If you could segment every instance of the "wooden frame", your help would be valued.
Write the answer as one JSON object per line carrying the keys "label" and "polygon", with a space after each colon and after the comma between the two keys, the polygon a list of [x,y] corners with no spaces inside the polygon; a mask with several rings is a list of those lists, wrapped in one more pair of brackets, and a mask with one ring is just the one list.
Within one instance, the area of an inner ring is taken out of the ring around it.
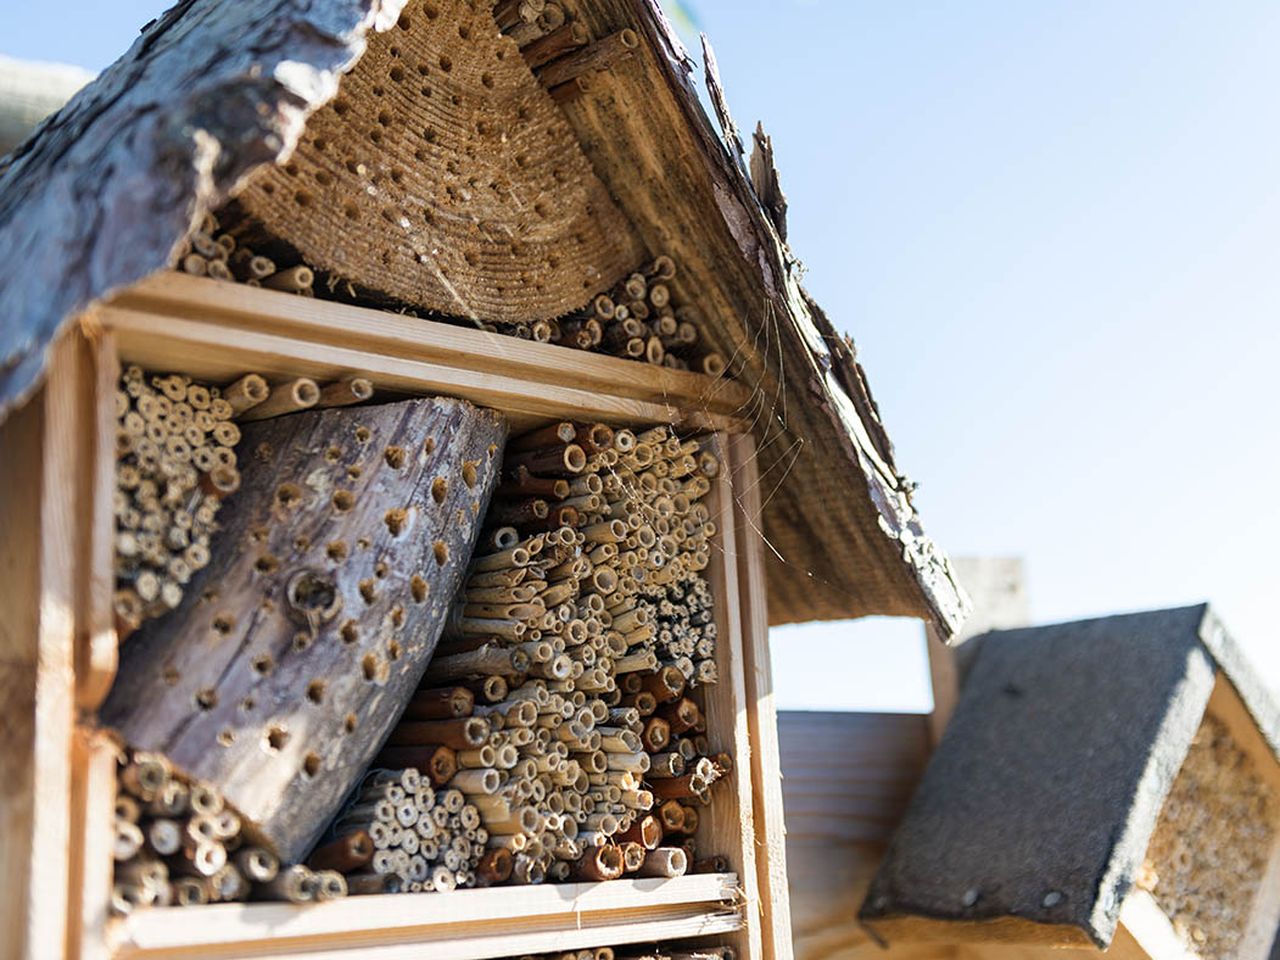
{"label": "wooden frame", "polygon": [[[0,906],[0,924],[24,930],[15,954],[49,956],[48,943],[61,942],[70,957],[230,956],[417,957],[425,941],[444,960],[468,960],[565,948],[717,934],[726,937],[747,958],[790,959],[790,943],[775,723],[770,696],[762,565],[750,488],[751,445],[736,414],[748,391],[727,381],[375,311],[168,273],[150,278],[96,310],[57,346],[44,396],[4,428],[6,462],[31,463],[33,436],[41,478],[39,511],[2,520],[16,534],[0,548],[7,566],[38,555],[41,596],[37,645],[9,677],[36,690],[36,729],[30,749],[19,756],[23,804],[2,808],[30,856],[3,858],[13,889],[30,891]],[[109,918],[109,827],[114,791],[114,747],[105,735],[74,719],[73,705],[86,718],[106,694],[115,670],[115,637],[111,625],[114,390],[122,362],[220,380],[251,369],[273,376],[368,374],[384,393],[450,394],[504,411],[517,431],[553,417],[577,417],[638,424],[669,422],[716,432],[726,463],[710,501],[718,523],[717,548],[708,574],[716,595],[721,682],[708,690],[709,733],[737,758],[730,781],[701,830],[709,848],[728,856],[733,872],[679,878],[370,897],[306,906],[260,903],[142,911],[128,918]],[[569,369],[580,386],[563,385]],[[36,590],[18,578],[14,590]],[[26,459],[9,459],[10,445]]]}

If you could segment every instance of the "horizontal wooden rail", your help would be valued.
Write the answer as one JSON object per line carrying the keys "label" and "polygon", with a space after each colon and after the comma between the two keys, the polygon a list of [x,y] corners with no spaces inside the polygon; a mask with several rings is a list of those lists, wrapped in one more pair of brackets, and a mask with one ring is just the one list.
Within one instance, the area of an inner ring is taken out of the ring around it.
{"label": "horizontal wooden rail", "polygon": [[360,956],[361,960],[394,960],[423,957],[425,948],[434,960],[462,960],[727,933],[741,928],[737,877],[733,874],[703,874],[671,879],[649,879],[350,898],[312,905],[274,903],[222,904],[195,909],[151,908],[113,922],[109,933],[114,957],[149,958],[179,954],[186,958],[289,956],[319,958]]}
{"label": "horizontal wooden rail", "polygon": [[99,322],[118,332],[120,352],[125,361],[178,369],[193,375],[217,378],[243,372],[250,363],[268,375],[334,377],[353,372],[369,373],[384,389],[451,394],[515,414],[538,418],[575,415],[630,422],[691,422],[703,428],[739,431],[751,391],[734,381],[365,308],[173,273],[162,273],[130,286],[96,311]]}

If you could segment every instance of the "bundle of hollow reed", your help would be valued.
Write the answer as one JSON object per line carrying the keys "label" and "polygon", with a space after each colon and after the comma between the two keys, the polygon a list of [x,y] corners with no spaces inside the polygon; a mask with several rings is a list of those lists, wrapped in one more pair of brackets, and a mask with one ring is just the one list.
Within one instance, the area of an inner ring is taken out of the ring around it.
{"label": "bundle of hollow reed", "polygon": [[[507,446],[505,477],[489,510],[487,527],[451,621],[419,688],[377,762],[388,768],[416,767],[437,785],[460,790],[480,814],[491,850],[510,853],[513,882],[613,879],[623,874],[676,877],[690,869],[699,806],[709,803],[711,786],[731,764],[726,755],[712,757],[695,688],[715,681],[715,633],[709,588],[699,572],[707,566],[715,527],[703,502],[720,462],[699,440],[681,440],[663,426],[642,433],[563,422],[517,439]],[[500,882],[498,876],[476,876],[479,883]]]}
{"label": "bundle of hollow reed", "polygon": [[271,388],[263,377],[251,373],[220,389],[178,374],[149,376],[140,368],[132,365],[124,371],[116,397],[115,576],[114,608],[119,632],[124,636],[146,620],[178,607],[191,576],[209,563],[209,542],[221,501],[240,487],[236,448],[241,432],[234,421],[262,419],[319,406],[340,406],[369,400],[374,390],[369,380],[354,377],[322,388],[308,378],[299,378]]}
{"label": "bundle of hollow reed", "polygon": [[480,877],[495,883],[510,875],[511,855],[503,850],[484,852],[488,836],[475,805],[468,803],[462,791],[453,787],[436,792],[415,767],[397,770],[371,769],[332,826],[328,837],[309,857],[309,865],[318,870],[330,869],[345,872],[351,894],[445,891],[475,884]]}
{"label": "bundle of hollow reed", "polygon": [[121,915],[145,906],[182,906],[251,899],[271,899],[301,902],[332,899],[346,894],[348,885],[341,874],[332,870],[314,870],[301,866],[281,867],[274,854],[243,836],[241,818],[228,806],[220,793],[207,783],[187,781],[177,776],[163,756],[153,753],[137,752],[122,756],[118,776],[113,849],[114,867],[112,910]]}
{"label": "bundle of hollow reed", "polygon": [[735,960],[736,952],[732,947],[715,945],[673,949],[656,945],[646,948],[630,945],[620,950],[609,946],[581,950],[533,955],[526,955],[509,960]]}
{"label": "bundle of hollow reed", "polygon": [[255,253],[250,247],[239,244],[232,232],[220,232],[218,218],[211,213],[206,213],[199,229],[192,233],[178,257],[176,269],[195,276],[207,276],[214,279],[240,282],[252,287],[263,287],[306,296],[314,296],[314,271],[304,263],[282,268],[271,258]]}
{"label": "bundle of hollow reed", "polygon": [[678,271],[674,259],[664,255],[656,258],[646,270],[631,274],[610,293],[597,295],[584,311],[563,319],[493,327],[496,331],[530,339],[599,352],[682,370],[692,370],[714,376],[724,375],[726,365],[723,357],[703,344],[696,308],[688,304],[678,304],[671,285]]}

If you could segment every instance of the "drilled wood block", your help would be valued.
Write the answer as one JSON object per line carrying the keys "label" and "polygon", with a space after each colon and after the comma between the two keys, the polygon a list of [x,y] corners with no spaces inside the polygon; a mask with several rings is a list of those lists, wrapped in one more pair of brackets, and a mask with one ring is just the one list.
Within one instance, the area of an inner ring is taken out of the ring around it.
{"label": "drilled wood block", "polygon": [[237,196],[241,209],[295,247],[308,264],[388,297],[450,315],[490,321],[521,321],[555,317],[586,304],[593,294],[607,289],[646,258],[642,245],[594,172],[560,110],[534,76],[513,41],[499,32],[490,5],[456,0],[408,3],[395,28],[369,37],[367,52],[342,80],[338,97],[314,113],[289,163],[264,171]]}
{"label": "drilled wood block", "polygon": [[225,527],[213,540],[211,561],[173,613],[142,628],[122,649],[119,676],[101,714],[135,748],[162,751],[182,772],[214,783],[288,863],[304,856],[381,744],[423,674],[470,556],[499,468],[506,427],[500,416],[453,399],[425,399],[380,406],[308,412],[245,425],[239,453],[244,485],[219,515]]}

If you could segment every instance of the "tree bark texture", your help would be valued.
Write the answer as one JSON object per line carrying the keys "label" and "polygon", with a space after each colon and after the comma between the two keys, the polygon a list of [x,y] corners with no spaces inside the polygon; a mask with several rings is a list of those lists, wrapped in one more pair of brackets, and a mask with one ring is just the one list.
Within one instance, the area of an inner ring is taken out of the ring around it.
{"label": "tree bark texture", "polygon": [[219,513],[224,527],[213,540],[211,564],[197,576],[178,610],[141,628],[123,647],[117,680],[101,715],[134,748],[163,752],[186,775],[215,783],[286,863],[304,857],[380,747],[416,687],[432,653],[467,565],[499,470],[506,427],[499,415],[453,399],[425,399],[378,406],[307,412],[245,425],[239,455],[244,484]]}

